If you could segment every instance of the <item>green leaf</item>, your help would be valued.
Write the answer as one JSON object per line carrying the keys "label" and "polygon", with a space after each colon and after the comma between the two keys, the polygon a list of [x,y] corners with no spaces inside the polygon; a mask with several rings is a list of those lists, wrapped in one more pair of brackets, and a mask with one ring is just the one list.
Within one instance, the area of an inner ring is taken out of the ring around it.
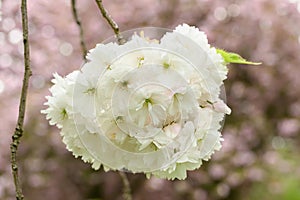
{"label": "green leaf", "polygon": [[226,64],[231,63],[243,64],[254,65],[259,65],[262,63],[260,62],[255,62],[247,61],[247,60],[243,58],[239,55],[235,53],[229,52],[227,52],[221,49],[216,49],[217,53],[219,53],[223,58]]}

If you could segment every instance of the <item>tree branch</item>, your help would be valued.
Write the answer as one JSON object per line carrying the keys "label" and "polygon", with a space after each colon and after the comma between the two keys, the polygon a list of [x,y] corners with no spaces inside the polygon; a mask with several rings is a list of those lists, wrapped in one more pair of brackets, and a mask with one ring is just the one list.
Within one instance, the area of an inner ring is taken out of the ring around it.
{"label": "tree branch", "polygon": [[96,2],[98,6],[98,8],[99,8],[102,15],[106,20],[110,26],[113,30],[117,38],[119,44],[124,44],[125,42],[125,41],[121,34],[120,33],[119,28],[117,24],[108,13],[104,7],[102,1],[103,0],[96,0]]}
{"label": "tree branch", "polygon": [[119,171],[119,174],[123,182],[123,196],[124,200],[132,200],[131,190],[130,186],[129,181],[125,173],[121,171]]}
{"label": "tree branch", "polygon": [[71,0],[72,11],[74,19],[79,29],[80,35],[80,43],[83,56],[83,58],[86,62],[86,58],[87,50],[86,45],[84,41],[84,34],[83,29],[81,25],[81,23],[79,19],[76,7],[76,0]]}
{"label": "tree branch", "polygon": [[20,141],[21,138],[23,134],[23,128],[25,112],[27,94],[29,79],[31,75],[30,62],[30,55],[28,35],[28,27],[27,4],[27,0],[22,0],[21,2],[22,24],[23,35],[24,53],[24,75],[22,87],[20,100],[19,107],[19,111],[18,118],[16,126],[14,133],[12,137],[12,142],[10,146],[11,150],[11,161],[12,173],[14,181],[16,194],[16,200],[20,200],[24,199],[24,195],[23,195],[19,177],[18,174],[18,167],[17,162],[16,155]]}

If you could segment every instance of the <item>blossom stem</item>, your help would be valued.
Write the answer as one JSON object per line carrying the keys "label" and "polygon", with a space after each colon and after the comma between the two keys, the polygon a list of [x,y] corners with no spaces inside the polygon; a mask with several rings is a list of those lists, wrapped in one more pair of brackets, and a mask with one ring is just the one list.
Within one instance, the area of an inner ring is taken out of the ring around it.
{"label": "blossom stem", "polygon": [[125,41],[121,34],[120,33],[119,27],[118,26],[116,22],[112,19],[111,14],[110,16],[105,8],[104,8],[102,0],[96,0],[96,2],[100,11],[102,15],[106,20],[110,26],[113,30],[117,38],[119,44],[124,44],[125,42]]}
{"label": "blossom stem", "polygon": [[30,62],[30,54],[28,34],[28,27],[27,4],[27,0],[22,0],[21,2],[22,24],[23,38],[24,50],[24,74],[22,87],[20,100],[18,117],[16,127],[14,133],[12,137],[12,142],[10,146],[11,152],[11,161],[12,173],[14,181],[16,194],[16,199],[19,200],[25,199],[23,194],[18,173],[17,156],[16,156],[21,137],[23,136],[23,128],[25,112],[28,87],[29,79],[31,75]]}
{"label": "blossom stem", "polygon": [[76,7],[76,0],[71,0],[72,11],[74,19],[79,29],[80,35],[80,43],[82,51],[83,57],[83,58],[86,62],[86,57],[85,57],[87,53],[87,50],[86,45],[84,39],[84,34],[82,26],[80,21],[78,15]]}
{"label": "blossom stem", "polygon": [[123,182],[124,187],[123,190],[123,196],[124,200],[132,200],[131,190],[130,186],[129,181],[125,173],[121,171],[119,171],[119,174]]}

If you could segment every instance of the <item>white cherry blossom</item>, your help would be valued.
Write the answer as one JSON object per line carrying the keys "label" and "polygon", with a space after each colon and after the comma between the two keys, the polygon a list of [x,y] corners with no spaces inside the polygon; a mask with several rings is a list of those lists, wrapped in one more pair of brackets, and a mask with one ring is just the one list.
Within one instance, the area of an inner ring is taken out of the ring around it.
{"label": "white cherry blossom", "polygon": [[88,61],[80,70],[73,72],[65,77],[54,74],[53,85],[50,89],[51,96],[47,96],[46,108],[43,112],[51,125],[55,125],[61,129],[61,134],[68,150],[72,152],[75,157],[81,157],[84,162],[91,163],[94,169],[98,169],[103,165],[104,171],[125,169],[134,173],[143,172],[148,178],[152,175],[162,178],[171,179],[186,179],[187,171],[199,168],[203,161],[209,160],[214,152],[221,148],[221,124],[225,114],[230,114],[231,110],[220,97],[221,87],[227,76],[228,69],[224,64],[223,58],[209,44],[205,33],[194,27],[184,24],[176,27],[174,31],[166,33],[162,38],[147,38],[144,33],[140,34],[136,33],[123,45],[112,42],[105,44],[99,44],[87,54]]}

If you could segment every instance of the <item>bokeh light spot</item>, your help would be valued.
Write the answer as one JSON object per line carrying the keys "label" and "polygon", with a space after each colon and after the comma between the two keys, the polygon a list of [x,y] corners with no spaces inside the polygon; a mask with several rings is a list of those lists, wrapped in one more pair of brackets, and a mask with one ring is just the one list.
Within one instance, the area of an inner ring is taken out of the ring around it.
{"label": "bokeh light spot", "polygon": [[73,51],[73,46],[69,43],[65,42],[61,44],[59,48],[60,53],[65,56],[67,56],[71,55]]}
{"label": "bokeh light spot", "polygon": [[277,128],[281,136],[286,136],[288,137],[297,135],[297,134],[300,129],[300,124],[298,120],[293,118],[291,119],[287,119],[283,120],[279,123]]}
{"label": "bokeh light spot", "polygon": [[37,29],[35,24],[33,23],[29,23],[28,26],[30,36],[31,35],[35,33]]}
{"label": "bokeh light spot", "polygon": [[31,83],[34,88],[38,89],[42,89],[45,85],[45,78],[43,76],[37,75],[35,76],[33,76],[32,79]]}
{"label": "bokeh light spot", "polygon": [[21,30],[17,29],[14,29],[10,31],[9,34],[9,40],[12,44],[16,44],[22,40],[22,34]]}
{"label": "bokeh light spot", "polygon": [[0,32],[0,46],[4,45],[5,41],[5,34],[2,32]]}
{"label": "bokeh light spot", "polygon": [[158,191],[162,188],[165,183],[166,182],[162,179],[158,179],[160,178],[152,177],[154,178],[149,179],[146,184],[147,189],[153,190],[154,191]]}
{"label": "bokeh light spot", "polygon": [[46,38],[50,38],[54,36],[55,32],[55,28],[54,30],[53,26],[50,25],[46,25],[42,27],[42,36]]}
{"label": "bokeh light spot", "polygon": [[230,4],[228,7],[228,12],[227,10],[228,15],[232,17],[236,17],[240,15],[240,6],[236,4]]}
{"label": "bokeh light spot", "polygon": [[276,12],[279,16],[283,16],[287,15],[287,11],[286,7],[280,6],[277,8],[276,7]]}
{"label": "bokeh light spot", "polygon": [[6,53],[5,53],[1,55],[0,56],[0,63],[1,67],[7,67],[11,66],[13,60],[12,59],[10,55]]}
{"label": "bokeh light spot", "polygon": [[224,197],[228,196],[228,195],[230,191],[230,187],[226,184],[222,183],[218,185],[217,188],[217,192],[219,196]]}
{"label": "bokeh light spot", "polygon": [[283,140],[285,139],[279,136],[277,136],[273,138],[272,141],[272,147],[275,149],[281,149],[285,148],[286,144],[285,140]]}
{"label": "bokeh light spot", "polygon": [[0,80],[0,94],[3,93],[4,89],[5,89],[5,85],[1,79]]}
{"label": "bokeh light spot", "polygon": [[2,26],[3,30],[8,31],[14,28],[16,24],[15,25],[15,21],[11,18],[5,18],[2,23]]}
{"label": "bokeh light spot", "polygon": [[225,20],[227,16],[227,12],[224,7],[217,7],[214,11],[214,17],[219,21],[221,21]]}

